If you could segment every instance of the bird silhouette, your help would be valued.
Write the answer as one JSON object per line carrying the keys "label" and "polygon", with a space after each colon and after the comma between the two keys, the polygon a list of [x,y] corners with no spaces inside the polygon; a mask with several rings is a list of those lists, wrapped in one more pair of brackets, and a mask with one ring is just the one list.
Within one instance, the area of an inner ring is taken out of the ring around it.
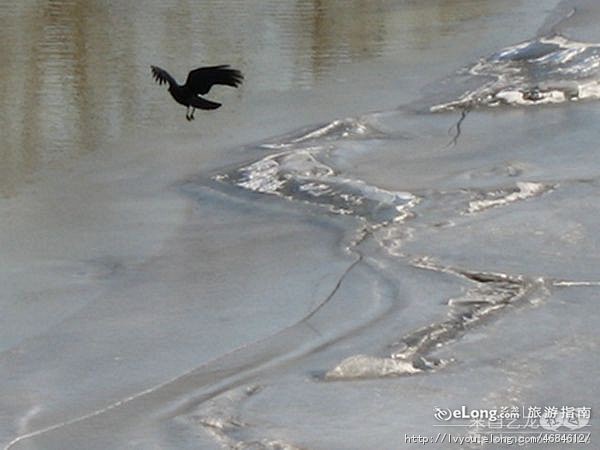
{"label": "bird silhouette", "polygon": [[169,87],[168,89],[175,101],[187,107],[186,118],[189,121],[194,120],[194,115],[195,109],[211,110],[219,108],[222,104],[205,99],[200,96],[208,93],[212,86],[216,84],[237,87],[241,84],[244,78],[241,72],[232,68],[228,65],[217,65],[219,66],[202,67],[190,71],[184,85],[179,85],[175,79],[165,70],[156,66],[151,66],[152,76],[160,85],[168,83]]}

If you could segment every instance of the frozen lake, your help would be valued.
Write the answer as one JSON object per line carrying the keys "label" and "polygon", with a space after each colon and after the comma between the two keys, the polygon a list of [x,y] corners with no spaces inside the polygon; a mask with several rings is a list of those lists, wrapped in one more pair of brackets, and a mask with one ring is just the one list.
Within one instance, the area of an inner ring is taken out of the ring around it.
{"label": "frozen lake", "polygon": [[[512,448],[511,442],[477,443],[503,432],[528,448],[546,448],[555,444],[531,441],[539,434],[569,436],[582,444],[561,441],[574,449],[596,436],[593,414],[598,402],[598,346],[600,166],[596,164],[600,121],[600,7],[590,0],[501,2],[480,0],[390,1],[148,1],[141,6],[119,1],[57,1],[0,2],[0,32],[6,45],[0,75],[3,94],[0,176],[0,441],[3,449],[388,449],[429,447],[434,448]],[[180,81],[193,66],[229,63],[246,74],[242,89],[216,88],[208,97],[225,105],[188,123],[181,108],[150,78],[150,63],[169,69]],[[478,421],[443,415],[463,407],[470,411],[513,411],[513,420]],[[592,412],[592,419],[566,417],[565,408]],[[537,407],[542,416],[523,417]],[[546,415],[556,406],[558,417]]]}

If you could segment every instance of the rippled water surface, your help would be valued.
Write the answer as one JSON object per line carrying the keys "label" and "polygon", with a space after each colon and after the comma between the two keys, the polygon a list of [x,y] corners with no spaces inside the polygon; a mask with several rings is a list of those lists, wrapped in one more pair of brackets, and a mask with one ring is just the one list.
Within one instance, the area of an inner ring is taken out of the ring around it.
{"label": "rippled water surface", "polygon": [[[147,134],[158,127],[164,132],[189,132],[190,127],[181,121],[182,109],[173,105],[165,92],[153,84],[149,75],[149,64],[166,67],[182,82],[190,69],[200,65],[228,63],[243,70],[247,79],[243,93],[222,90],[215,94],[231,105],[217,119],[201,117],[209,123],[195,127],[204,131],[243,119],[254,103],[287,92],[303,91],[314,92],[317,86],[336,86],[350,97],[357,77],[354,62],[364,67],[360,74],[370,78],[370,89],[403,77],[395,64],[391,74],[387,66],[369,72],[368,67],[382,60],[400,62],[409,67],[419,60],[418,50],[433,47],[466,21],[502,10],[493,2],[465,1],[437,1],[427,7],[415,1],[234,1],[147,1],[141,5],[123,1],[62,0],[42,1],[27,0],[18,2],[0,2],[0,37],[3,43],[0,72],[2,144],[0,148],[0,192],[9,195],[24,181],[32,179],[39,168],[63,164],[71,158],[117,143],[121,138]],[[374,100],[368,107],[374,108],[387,106]]]}

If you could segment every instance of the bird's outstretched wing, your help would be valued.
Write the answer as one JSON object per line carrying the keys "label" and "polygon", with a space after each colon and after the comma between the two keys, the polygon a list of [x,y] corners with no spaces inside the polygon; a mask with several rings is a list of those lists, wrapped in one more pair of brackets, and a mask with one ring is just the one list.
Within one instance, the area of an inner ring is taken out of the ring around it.
{"label": "bird's outstretched wing", "polygon": [[225,85],[236,87],[240,85],[244,77],[240,71],[233,69],[231,69],[229,65],[220,65],[218,66],[204,67],[193,70],[189,73],[186,81],[185,86],[191,90],[194,94],[204,94],[208,93],[212,86],[216,84]]}
{"label": "bird's outstretched wing", "polygon": [[153,77],[160,85],[167,83],[169,84],[169,86],[177,85],[176,80],[165,70],[159,67],[155,66],[151,66],[151,69]]}

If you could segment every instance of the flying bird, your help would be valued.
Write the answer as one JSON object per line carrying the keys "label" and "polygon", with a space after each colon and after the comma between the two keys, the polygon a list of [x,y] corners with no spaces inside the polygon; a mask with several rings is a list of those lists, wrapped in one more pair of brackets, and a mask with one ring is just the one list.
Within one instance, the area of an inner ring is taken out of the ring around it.
{"label": "flying bird", "polygon": [[169,87],[168,89],[175,101],[187,107],[186,118],[189,121],[194,120],[194,115],[195,109],[211,110],[219,108],[222,104],[205,99],[200,96],[209,92],[212,86],[216,84],[237,87],[241,84],[244,78],[241,72],[232,68],[228,65],[217,65],[219,66],[202,67],[190,71],[184,85],[179,85],[175,79],[165,70],[156,66],[151,66],[152,76],[160,85],[168,83]]}

